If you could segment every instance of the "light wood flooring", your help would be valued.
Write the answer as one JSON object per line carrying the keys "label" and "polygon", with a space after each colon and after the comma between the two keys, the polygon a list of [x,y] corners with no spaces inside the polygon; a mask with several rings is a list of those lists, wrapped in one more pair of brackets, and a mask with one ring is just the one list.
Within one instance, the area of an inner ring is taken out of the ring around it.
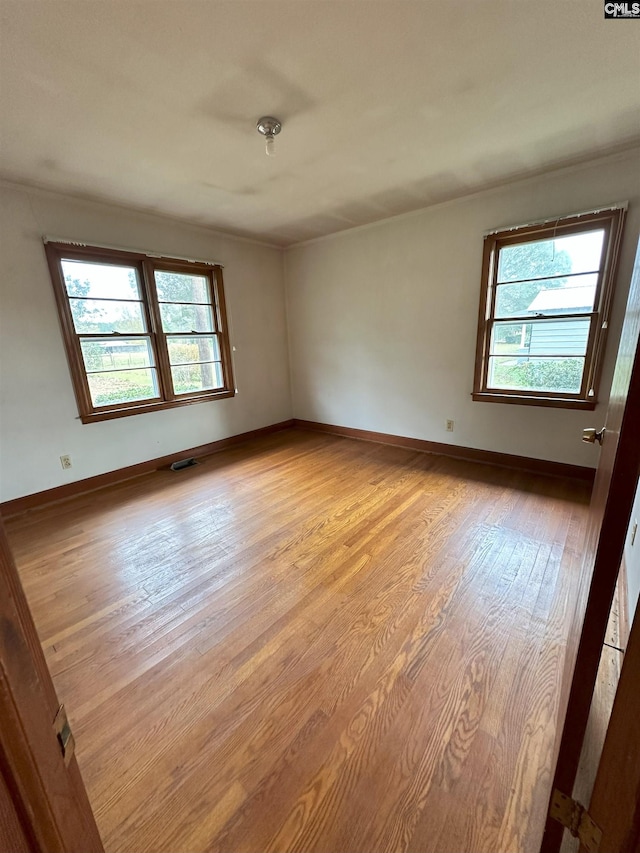
{"label": "light wood flooring", "polygon": [[59,696],[69,710],[81,769],[107,851],[219,851],[223,853],[434,851],[439,853],[536,851],[539,846],[549,790],[557,695],[585,531],[588,488],[583,484],[545,478],[374,444],[300,431],[287,431],[209,457],[192,470],[159,472],[8,520],[8,533]]}

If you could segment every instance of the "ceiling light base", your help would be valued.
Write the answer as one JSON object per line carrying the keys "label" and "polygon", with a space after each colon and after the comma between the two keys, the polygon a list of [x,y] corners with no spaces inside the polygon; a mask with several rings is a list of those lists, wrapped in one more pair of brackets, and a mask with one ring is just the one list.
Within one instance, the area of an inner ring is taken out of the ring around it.
{"label": "ceiling light base", "polygon": [[274,136],[280,133],[282,126],[281,122],[277,119],[271,116],[264,116],[258,120],[256,126],[258,131],[265,136]]}
{"label": "ceiling light base", "polygon": [[282,125],[279,120],[271,116],[264,116],[258,120],[256,127],[259,132],[265,137],[265,149],[267,156],[274,157],[276,153],[275,148],[275,136],[281,131]]}

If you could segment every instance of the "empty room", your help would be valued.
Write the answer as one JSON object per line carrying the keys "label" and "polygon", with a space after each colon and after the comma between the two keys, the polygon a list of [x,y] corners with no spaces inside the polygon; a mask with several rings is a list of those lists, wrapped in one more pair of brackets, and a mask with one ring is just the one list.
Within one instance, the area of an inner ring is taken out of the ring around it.
{"label": "empty room", "polygon": [[0,282],[0,851],[143,853],[535,853],[630,853],[640,846],[640,618],[633,620],[640,591],[640,347],[640,29],[638,4],[581,0],[31,0],[0,0],[0,220],[2,271]]}

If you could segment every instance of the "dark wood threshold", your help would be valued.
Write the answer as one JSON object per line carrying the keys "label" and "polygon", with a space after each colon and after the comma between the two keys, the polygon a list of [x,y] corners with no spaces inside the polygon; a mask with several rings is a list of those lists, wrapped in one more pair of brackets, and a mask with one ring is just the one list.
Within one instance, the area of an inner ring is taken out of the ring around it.
{"label": "dark wood threshold", "polygon": [[193,457],[197,458],[213,454],[231,446],[237,445],[293,426],[293,420],[285,421],[226,438],[119,469],[4,502],[0,504],[0,514],[6,518],[54,502],[71,498],[83,493],[91,491],[167,467],[173,462]]}
{"label": "dark wood threshold", "polygon": [[581,480],[592,484],[595,476],[595,469],[571,464],[538,459],[454,445],[426,440],[303,420],[294,419],[293,426],[297,429],[316,431],[338,435],[356,439],[381,443],[459,459],[551,476]]}

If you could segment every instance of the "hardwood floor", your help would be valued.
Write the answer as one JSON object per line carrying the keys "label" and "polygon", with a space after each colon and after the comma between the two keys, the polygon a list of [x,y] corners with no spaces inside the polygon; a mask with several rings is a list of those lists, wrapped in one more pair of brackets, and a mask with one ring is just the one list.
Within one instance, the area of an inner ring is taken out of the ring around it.
{"label": "hardwood floor", "polygon": [[249,851],[253,853],[379,851],[535,851],[539,846],[548,796],[558,684],[563,661],[565,628],[573,605],[588,499],[587,486],[327,435],[289,431],[208,457],[197,468],[156,473],[8,520],[8,533],[59,695],[69,710],[79,762],[107,851]]}

